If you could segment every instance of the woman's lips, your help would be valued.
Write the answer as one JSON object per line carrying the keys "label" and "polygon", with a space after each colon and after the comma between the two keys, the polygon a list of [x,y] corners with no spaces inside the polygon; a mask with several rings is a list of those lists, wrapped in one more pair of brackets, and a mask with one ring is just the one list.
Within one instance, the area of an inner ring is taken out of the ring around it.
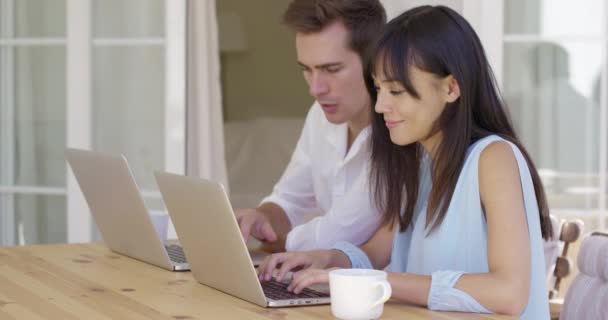
{"label": "woman's lips", "polygon": [[402,120],[400,121],[391,121],[385,120],[386,127],[389,129],[395,128],[396,127],[405,121]]}

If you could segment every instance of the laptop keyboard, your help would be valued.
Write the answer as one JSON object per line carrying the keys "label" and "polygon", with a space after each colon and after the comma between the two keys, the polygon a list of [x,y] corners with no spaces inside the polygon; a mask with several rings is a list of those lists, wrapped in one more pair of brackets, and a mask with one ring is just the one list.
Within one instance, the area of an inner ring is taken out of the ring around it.
{"label": "laptop keyboard", "polygon": [[183,263],[187,263],[185,256],[185,255],[181,246],[174,244],[165,244],[165,247],[169,256],[170,260],[173,262],[182,264]]}
{"label": "laptop keyboard", "polygon": [[320,292],[309,288],[305,288],[301,293],[297,294],[288,291],[287,288],[289,284],[287,283],[281,282],[274,280],[269,281],[265,281],[261,283],[265,296],[271,299],[276,300],[302,299],[307,298],[322,298],[329,297],[329,293]]}

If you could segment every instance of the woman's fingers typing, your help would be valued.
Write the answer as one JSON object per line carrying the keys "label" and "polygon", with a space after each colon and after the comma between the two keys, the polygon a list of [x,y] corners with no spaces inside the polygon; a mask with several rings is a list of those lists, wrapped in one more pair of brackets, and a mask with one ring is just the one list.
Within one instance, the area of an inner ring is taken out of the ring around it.
{"label": "woman's fingers typing", "polygon": [[311,263],[309,258],[302,254],[298,255],[293,255],[289,260],[284,261],[277,274],[277,280],[282,281],[287,274],[287,273],[296,269],[304,269],[310,267]]}
{"label": "woman's fingers typing", "polygon": [[305,288],[310,286],[314,284],[323,283],[329,282],[329,270],[313,269],[307,269],[296,272],[293,276],[290,285],[288,286],[288,290],[298,294]]}
{"label": "woman's fingers typing", "polygon": [[288,289],[296,293],[300,293],[304,288],[317,283],[325,283],[329,281],[328,272],[330,271],[321,269],[326,265],[325,257],[322,251],[311,251],[309,252],[286,252],[274,254],[267,257],[261,264],[258,269],[258,276],[261,281],[267,281],[271,280],[274,274],[276,280],[280,281],[284,280],[289,272],[294,272]]}

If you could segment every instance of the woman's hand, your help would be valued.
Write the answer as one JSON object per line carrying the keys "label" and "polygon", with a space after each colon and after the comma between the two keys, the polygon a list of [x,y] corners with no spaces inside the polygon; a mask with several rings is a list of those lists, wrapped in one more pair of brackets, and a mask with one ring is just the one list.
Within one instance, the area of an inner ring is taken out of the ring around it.
{"label": "woman's hand", "polygon": [[[287,289],[293,293],[298,294],[305,288],[315,284],[324,283],[329,283],[329,271],[332,269],[324,270],[311,268],[299,271],[293,274],[290,284]],[[337,268],[332,268],[333,269]]]}
{"label": "woman's hand", "polygon": [[314,250],[316,251],[294,252],[286,252],[273,254],[265,258],[258,268],[257,270],[260,281],[268,281],[272,279],[273,273],[277,270],[276,278],[278,281],[282,281],[287,273],[291,271],[313,268],[314,269],[323,269],[327,268],[331,260],[331,250]]}

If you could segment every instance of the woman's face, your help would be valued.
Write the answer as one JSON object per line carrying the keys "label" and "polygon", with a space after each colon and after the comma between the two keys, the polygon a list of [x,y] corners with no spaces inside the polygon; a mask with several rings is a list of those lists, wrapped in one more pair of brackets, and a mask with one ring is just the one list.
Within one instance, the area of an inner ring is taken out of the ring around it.
{"label": "woman's face", "polygon": [[[437,121],[448,103],[455,101],[460,95],[457,83],[451,75],[443,78],[431,73],[423,71],[416,67],[410,66],[409,72],[413,86],[420,97],[411,96],[400,82],[385,78],[383,70],[379,69],[373,78],[377,93],[377,101],[375,107],[376,112],[382,114],[390,134],[390,138],[393,143],[403,146],[418,142],[422,143],[427,151],[432,152],[433,148],[441,137],[441,132],[435,130]],[[377,65],[382,66],[382,62]]]}

